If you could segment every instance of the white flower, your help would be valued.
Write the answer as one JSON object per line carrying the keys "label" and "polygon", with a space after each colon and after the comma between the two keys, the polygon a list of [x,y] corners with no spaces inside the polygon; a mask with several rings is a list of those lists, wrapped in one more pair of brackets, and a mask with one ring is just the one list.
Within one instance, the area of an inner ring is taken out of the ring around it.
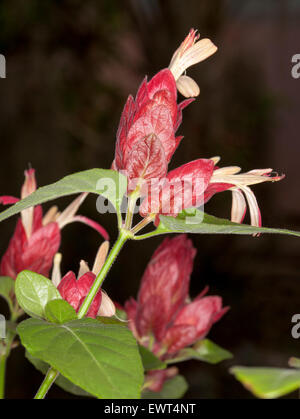
{"label": "white flower", "polygon": [[178,90],[186,97],[193,97],[199,95],[200,91],[199,87],[195,81],[189,77],[183,74],[187,68],[204,60],[216,52],[217,48],[210,39],[207,38],[199,40],[200,36],[195,29],[191,29],[188,35],[177,50],[174,53],[170,63],[169,68],[175,78]]}

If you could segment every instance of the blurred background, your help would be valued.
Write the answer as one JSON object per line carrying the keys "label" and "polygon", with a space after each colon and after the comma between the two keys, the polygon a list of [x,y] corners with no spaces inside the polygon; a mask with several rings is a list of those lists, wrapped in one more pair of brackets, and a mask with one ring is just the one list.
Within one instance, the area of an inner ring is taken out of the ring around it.
{"label": "blurred background", "polygon": [[[7,62],[7,77],[0,80],[0,194],[19,195],[25,169],[30,165],[35,168],[39,185],[49,184],[70,173],[96,167],[109,168],[114,156],[115,136],[122,108],[129,93],[135,94],[145,74],[151,76],[168,65],[172,54],[191,27],[198,28],[202,37],[209,37],[220,48],[214,56],[191,69],[189,73],[200,85],[201,93],[197,101],[186,109],[180,131],[185,137],[171,163],[172,168],[196,158],[221,155],[221,165],[240,165],[245,171],[270,166],[287,177],[279,183],[254,186],[265,226],[284,227],[300,230],[299,197],[299,130],[300,80],[291,77],[292,56],[300,52],[300,2],[296,0],[189,0],[184,2],[179,0],[2,0],[0,4],[0,53],[5,55]],[[234,359],[214,366],[194,361],[178,364],[190,385],[186,398],[249,398],[253,397],[227,372],[231,365],[286,367],[289,356],[300,356],[300,341],[291,337],[291,315],[300,312],[300,241],[292,237],[264,235],[258,238],[231,236],[195,236],[191,239],[198,250],[191,282],[192,298],[209,284],[211,294],[220,295],[231,309],[221,321],[212,328],[209,338],[234,353]],[[121,303],[131,296],[136,296],[142,274],[153,252],[163,239],[159,237],[141,243],[131,242],[124,248],[104,287],[113,298]],[[63,256],[62,268],[64,273],[71,269],[77,271],[80,258],[92,262],[100,243],[98,234],[84,226],[75,224],[64,229],[61,249]],[[8,362],[7,398],[31,398],[43,378],[23,357],[23,348],[17,348]],[[101,222],[115,240],[117,233],[115,215],[100,216],[96,211],[94,196],[89,196],[80,212]],[[230,216],[231,196],[226,192],[214,197],[205,208],[208,213],[226,218]],[[0,252],[5,252],[16,221],[14,217],[1,225]],[[54,385],[48,397],[72,397]],[[62,209],[71,199],[61,199],[57,203]],[[2,303],[0,312],[6,313],[6,307]]]}

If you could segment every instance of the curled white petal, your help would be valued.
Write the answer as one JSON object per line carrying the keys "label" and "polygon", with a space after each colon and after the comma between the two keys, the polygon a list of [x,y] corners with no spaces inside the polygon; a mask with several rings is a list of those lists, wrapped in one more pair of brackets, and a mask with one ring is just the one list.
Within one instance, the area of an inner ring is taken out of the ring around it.
{"label": "curled white petal", "polygon": [[260,212],[256,198],[254,194],[250,188],[246,186],[242,186],[241,188],[245,195],[248,203],[250,214],[251,225],[253,226],[260,227],[261,225],[261,216]]}
{"label": "curled white petal", "polygon": [[185,75],[181,76],[180,76],[176,83],[177,88],[180,93],[185,97],[187,98],[194,97],[198,96],[200,93],[200,89],[198,85],[191,77]]}
{"label": "curled white petal", "polygon": [[217,51],[217,48],[210,39],[204,38],[194,43],[192,46],[188,48],[181,54],[180,47],[173,56],[169,68],[173,74],[176,81],[184,72],[188,68],[206,59]]}
{"label": "curled white petal", "polygon": [[232,202],[231,217],[231,221],[233,222],[240,223],[243,221],[246,211],[247,207],[245,199],[243,193],[238,189],[232,189]]}

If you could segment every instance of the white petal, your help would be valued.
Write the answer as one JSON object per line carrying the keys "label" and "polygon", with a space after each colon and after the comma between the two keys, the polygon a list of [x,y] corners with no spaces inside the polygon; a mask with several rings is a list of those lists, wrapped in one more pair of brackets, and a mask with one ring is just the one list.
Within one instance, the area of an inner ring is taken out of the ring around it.
{"label": "white petal", "polygon": [[232,222],[241,223],[243,220],[245,215],[246,209],[247,208],[245,199],[243,193],[238,189],[232,189],[232,203],[231,216],[231,220]]}
{"label": "white petal", "polygon": [[215,156],[209,159],[212,160],[214,163],[215,166],[221,159],[221,157],[219,156]]}
{"label": "white petal", "polygon": [[51,279],[55,287],[59,287],[58,286],[61,280],[61,273],[60,266],[62,258],[62,254],[60,253],[56,253],[54,257],[53,263],[53,267]]}
{"label": "white petal", "polygon": [[[223,179],[227,177],[229,175],[235,175],[241,171],[241,168],[237,166],[230,166],[221,168],[215,170],[213,174],[213,178]],[[226,183],[231,183],[227,181],[226,181]],[[234,180],[236,177],[234,176]],[[235,184],[235,182],[232,183]]]}
{"label": "white petal", "polygon": [[241,188],[245,195],[246,196],[249,208],[250,214],[251,225],[254,226],[260,227],[261,225],[261,216],[260,212],[256,198],[254,194],[250,188],[246,186],[242,186]]}
{"label": "white petal", "polygon": [[217,51],[217,47],[214,45],[210,39],[202,39],[197,42],[185,51],[181,57],[178,56],[178,54],[172,58],[171,63],[169,67],[174,76],[176,81],[184,72],[187,68],[204,60],[213,54]]}
{"label": "white petal", "polygon": [[176,83],[177,88],[180,93],[187,98],[194,97],[198,96],[200,93],[200,89],[198,85],[191,77],[184,75],[180,76]]}
{"label": "white petal", "polygon": [[[215,170],[210,181],[210,182],[217,183],[221,182],[222,183],[226,183],[235,185],[238,187],[256,184],[267,182],[273,182],[281,179],[275,179],[271,177],[248,173],[234,174],[234,169],[232,169],[232,173],[228,172],[222,168]],[[228,168],[223,168],[226,169]]]}
{"label": "white petal", "polygon": [[262,175],[260,176],[265,175],[270,173],[274,170],[270,168],[266,169],[256,169],[246,172],[249,174],[258,175]]}
{"label": "white petal", "polygon": [[106,259],[109,248],[109,243],[108,241],[104,241],[100,246],[96,256],[95,261],[93,266],[92,271],[95,275],[98,275],[101,270],[104,263]]}
{"label": "white petal", "polygon": [[80,264],[78,275],[78,279],[79,278],[86,273],[90,271],[89,267],[86,261],[82,260],[81,259]]}
{"label": "white petal", "polygon": [[61,230],[65,225],[66,225],[70,223],[78,209],[85,199],[88,194],[89,193],[82,193],[73,201],[71,203],[60,215],[56,220]]}
{"label": "white petal", "polygon": [[205,38],[198,41],[186,51],[183,55],[186,61],[186,63],[189,67],[206,59],[217,51],[217,48],[210,39]]}
{"label": "white petal", "polygon": [[101,302],[100,309],[99,307],[98,314],[100,316],[111,317],[115,315],[116,311],[115,305],[114,304],[107,294],[104,290],[101,290],[102,297]]}
{"label": "white petal", "polygon": [[43,218],[42,222],[43,226],[44,226],[54,221],[56,221],[57,217],[61,214],[58,211],[58,207],[56,206],[52,206],[47,212]]}

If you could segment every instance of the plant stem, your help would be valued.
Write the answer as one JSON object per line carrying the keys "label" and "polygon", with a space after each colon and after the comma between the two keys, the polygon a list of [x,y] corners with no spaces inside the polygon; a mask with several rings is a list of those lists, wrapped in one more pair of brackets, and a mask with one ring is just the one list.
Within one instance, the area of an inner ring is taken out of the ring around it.
{"label": "plant stem", "polygon": [[6,360],[7,358],[6,354],[4,354],[0,356],[0,399],[4,399],[5,383],[6,364]]}
{"label": "plant stem", "polygon": [[[7,333],[7,335],[4,341],[5,349],[1,354],[0,357],[0,399],[4,399],[5,391],[5,385],[6,367],[6,363],[11,351],[11,350],[14,340],[16,333],[8,328]],[[17,310],[16,312],[12,311],[10,321],[15,321],[18,317]]]}
{"label": "plant stem", "polygon": [[139,196],[139,189],[137,189],[137,190],[131,193],[129,197],[128,204],[127,215],[126,213],[125,228],[126,230],[130,230],[132,225],[132,221],[133,219],[136,202]]}
{"label": "plant stem", "polygon": [[131,238],[131,233],[126,230],[121,229],[119,236],[116,242],[110,252],[100,272],[96,278],[90,290],[80,308],[78,314],[78,318],[81,319],[86,315],[93,300],[101,286],[112,265],[123,246],[130,236]]}
{"label": "plant stem", "polygon": [[59,373],[58,371],[51,367],[48,371],[39,389],[34,398],[35,399],[44,399],[44,398],[57,377]]}

